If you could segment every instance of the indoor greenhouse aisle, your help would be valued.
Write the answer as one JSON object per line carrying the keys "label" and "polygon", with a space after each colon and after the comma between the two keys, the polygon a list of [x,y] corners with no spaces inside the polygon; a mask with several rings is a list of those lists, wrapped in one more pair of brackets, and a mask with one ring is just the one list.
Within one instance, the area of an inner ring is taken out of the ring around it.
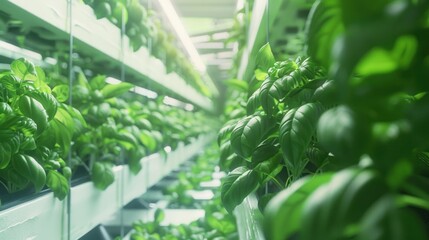
{"label": "indoor greenhouse aisle", "polygon": [[[97,228],[87,234],[81,239],[102,239],[102,233],[108,233],[113,239],[131,239],[135,240],[144,239],[176,239],[180,240],[214,239],[238,239],[235,218],[226,212],[221,203],[220,194],[220,185],[225,173],[219,171],[218,162],[219,150],[214,142],[203,149],[201,153],[191,160],[183,164],[177,169],[157,183],[144,194],[128,204],[120,211],[104,222]],[[121,238],[121,231],[124,237]]]}
{"label": "indoor greenhouse aisle", "polygon": [[428,240],[429,233],[429,0],[135,0],[0,0],[0,239],[17,240],[344,240]]}

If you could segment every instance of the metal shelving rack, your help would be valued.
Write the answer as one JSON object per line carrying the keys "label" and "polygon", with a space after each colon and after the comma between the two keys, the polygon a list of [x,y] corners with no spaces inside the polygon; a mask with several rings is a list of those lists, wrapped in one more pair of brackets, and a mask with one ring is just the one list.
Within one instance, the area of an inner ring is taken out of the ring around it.
{"label": "metal shelving rack", "polygon": [[[123,60],[126,71],[146,80],[150,83],[152,83],[208,111],[214,111],[213,102],[190,86],[176,73],[167,73],[164,64],[158,59],[150,55],[148,49],[143,47],[136,52],[130,48],[129,40],[126,36],[122,43],[120,30],[106,19],[96,19],[92,9],[79,1],[72,1],[73,15],[73,37],[80,50],[92,55],[96,58],[109,60],[112,63],[119,67]],[[52,34],[51,38],[68,39],[70,32],[69,26],[68,5],[67,0],[0,0],[0,3],[3,11],[13,13],[13,17],[24,21],[27,26],[36,27],[40,27],[47,30]],[[120,48],[123,43],[124,49]]]}
{"label": "metal shelving rack", "polygon": [[[72,210],[70,227],[71,239],[77,239],[81,237],[128,203],[133,199],[145,193],[147,189],[154,185],[182,163],[188,160],[197,154],[209,143],[214,139],[215,135],[206,135],[194,140],[191,144],[185,145],[181,143],[176,150],[169,153],[166,159],[157,153],[146,157],[141,160],[142,168],[141,172],[137,175],[133,175],[128,168],[128,166],[117,166],[114,168],[115,182],[103,191],[95,188],[92,182],[87,182],[71,188],[71,206]],[[66,201],[60,201],[54,197],[53,193],[49,193],[35,199],[4,210],[0,212],[0,239],[37,239],[50,240],[67,239],[68,234],[67,221]]]}
{"label": "metal shelving rack", "polygon": [[[67,201],[58,201],[51,192],[4,210],[0,211],[0,239],[50,239],[54,240],[63,239],[78,239],[135,198],[141,195],[176,168],[182,163],[190,159],[200,152],[205,146],[214,140],[215,136],[208,134],[197,138],[187,145],[180,143],[176,150],[168,153],[166,158],[158,153],[146,157],[141,160],[142,170],[136,175],[132,174],[127,165],[114,166],[115,182],[103,191],[96,189],[91,181],[71,187],[71,207],[70,222],[68,222]],[[105,59],[115,66],[120,67],[123,61],[126,71],[165,90],[169,93],[176,95],[208,112],[214,112],[213,102],[190,86],[176,73],[167,73],[164,64],[158,59],[150,55],[148,49],[142,47],[138,52],[133,52],[129,45],[128,38],[121,39],[120,30],[106,19],[96,19],[91,8],[78,1],[72,0],[73,16],[73,33],[74,41],[80,50],[92,55],[98,59]],[[41,27],[52,34],[51,38],[67,40],[71,32],[69,28],[68,0],[0,0],[1,10],[13,14],[14,18],[22,20],[29,27]],[[10,56],[24,55],[22,49],[7,52]]]}

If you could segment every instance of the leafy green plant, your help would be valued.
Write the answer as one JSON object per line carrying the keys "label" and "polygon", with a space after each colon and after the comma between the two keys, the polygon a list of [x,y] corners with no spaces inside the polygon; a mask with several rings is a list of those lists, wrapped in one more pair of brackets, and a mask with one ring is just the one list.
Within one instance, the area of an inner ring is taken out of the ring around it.
{"label": "leafy green plant", "polygon": [[[316,99],[317,94],[325,90],[319,88],[328,80],[323,77],[323,72],[308,59],[299,58],[295,60],[289,60],[276,62],[268,44],[260,50],[257,60],[256,80],[247,89],[247,115],[236,121],[231,121],[221,129],[218,140],[221,147],[221,166],[227,167],[241,165],[231,171],[222,187],[224,203],[230,212],[250,193],[266,181],[273,181],[283,189],[285,182],[292,181],[300,177],[310,159],[306,156],[306,152],[316,145],[315,133],[317,122],[324,109],[324,104]],[[283,169],[287,170],[289,179],[281,179],[284,183],[280,184],[275,178]]]}
{"label": "leafy green plant", "polygon": [[[205,211],[205,216],[188,224],[172,225],[167,225],[163,224],[166,210],[160,209],[156,209],[154,213],[154,220],[145,222],[140,220],[133,223],[133,231],[131,235],[131,239],[174,239],[178,240],[199,239],[211,239],[215,240],[226,239],[238,239],[234,216],[228,214],[226,210],[222,207],[220,194],[217,192],[212,200],[203,201],[199,207]],[[190,168],[191,174],[187,175],[189,178],[185,178],[185,173],[178,176],[179,185],[187,185],[191,189],[198,190],[200,182],[209,180],[216,166],[219,152],[215,145],[215,143],[205,148],[204,152],[198,156],[194,163]],[[170,200],[181,204],[184,202],[179,198],[174,198]],[[191,177],[192,174],[198,174],[200,172],[200,176]],[[185,207],[190,205],[185,203]],[[186,179],[189,182],[185,183]]]}
{"label": "leafy green plant", "polygon": [[[261,49],[254,81],[249,81],[246,106],[248,116],[226,124],[219,134],[219,142],[222,150],[221,165],[232,170],[229,176],[236,180],[226,182],[223,187],[225,205],[230,212],[248,194],[263,184],[261,175],[246,179],[250,171],[255,171],[252,163],[258,150],[267,149],[263,155],[267,159],[279,152],[281,160],[277,166],[283,169],[279,174],[271,174],[269,180],[278,186],[264,210],[267,239],[427,239],[428,184],[427,130],[422,124],[427,121],[427,84],[423,81],[428,75],[427,59],[429,55],[427,47],[428,14],[429,4],[425,1],[352,1],[320,0],[315,3],[310,13],[306,27],[307,51],[312,60],[286,61],[273,65],[272,56],[260,57],[269,54],[267,46]],[[250,121],[256,114],[275,119],[269,126],[274,125],[276,130],[268,135],[260,121]],[[251,122],[245,129],[238,140],[232,137],[243,121]],[[239,185],[249,185],[244,191]],[[268,200],[264,197],[260,197],[260,202]],[[274,66],[266,70],[270,63]]]}
{"label": "leafy green plant", "polygon": [[72,135],[80,131],[79,127],[85,124],[78,111],[59,102],[55,96],[57,92],[48,86],[44,71],[24,59],[18,59],[11,63],[11,70],[0,74],[0,107],[1,157],[0,176],[1,182],[9,192],[15,192],[23,189],[32,184],[37,192],[46,185],[53,190],[55,196],[62,200],[67,194],[69,186],[67,180],[70,176],[70,170],[66,165],[63,159],[68,154]]}

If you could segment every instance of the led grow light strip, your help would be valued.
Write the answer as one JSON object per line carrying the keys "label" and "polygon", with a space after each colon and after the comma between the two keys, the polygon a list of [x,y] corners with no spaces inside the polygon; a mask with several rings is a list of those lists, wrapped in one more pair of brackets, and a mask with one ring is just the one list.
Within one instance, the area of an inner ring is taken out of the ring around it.
{"label": "led grow light strip", "polygon": [[[187,103],[185,103],[176,99],[166,96],[165,96],[163,100],[163,103],[170,106],[182,108],[186,110],[187,111],[193,111],[194,109],[194,105]],[[145,97],[152,99],[158,98],[158,94],[155,92],[142,87],[137,86],[133,87],[130,91]],[[110,84],[118,84],[122,82],[122,81],[112,77],[106,77],[106,82]]]}
{"label": "led grow light strip", "polygon": [[158,2],[161,7],[165,13],[165,15],[169,21],[177,35],[182,42],[186,50],[190,56],[191,61],[193,62],[197,70],[201,72],[206,72],[206,67],[187,33],[183,25],[172,4],[170,0],[159,0]]}

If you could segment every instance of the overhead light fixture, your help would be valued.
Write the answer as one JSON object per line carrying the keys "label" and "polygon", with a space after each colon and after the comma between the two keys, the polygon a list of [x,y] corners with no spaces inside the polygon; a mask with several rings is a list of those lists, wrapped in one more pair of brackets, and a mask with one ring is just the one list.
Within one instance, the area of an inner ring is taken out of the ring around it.
{"label": "overhead light fixture", "polygon": [[210,41],[210,39],[211,39],[209,35],[198,35],[200,36],[195,36],[191,37],[192,42],[197,43]]}
{"label": "overhead light fixture", "polygon": [[212,35],[212,38],[215,40],[227,39],[230,35],[228,32],[218,32],[220,33],[216,33]]}
{"label": "overhead light fixture", "polygon": [[218,58],[231,58],[236,54],[232,51],[227,51],[225,52],[218,52],[217,55]]}
{"label": "overhead light fixture", "polygon": [[194,110],[194,106],[191,104],[182,102],[178,100],[171,97],[165,96],[163,100],[163,103],[170,106],[182,108],[186,110],[187,111],[192,111]]}
{"label": "overhead light fixture", "polygon": [[197,43],[195,46],[199,49],[223,49],[225,46],[223,42],[206,42],[204,43]]}
{"label": "overhead light fixture", "polygon": [[174,30],[184,46],[190,57],[191,61],[195,66],[195,68],[201,72],[206,72],[206,67],[203,61],[197,51],[186,31],[170,0],[159,0],[158,2],[161,7]]}
{"label": "overhead light fixture", "polygon": [[[153,99],[157,98],[158,94],[156,92],[137,86],[136,86],[130,90],[130,91],[140,95],[148,98]],[[123,82],[115,78],[111,77],[107,77],[106,80],[107,83],[112,84],[118,84]]]}

